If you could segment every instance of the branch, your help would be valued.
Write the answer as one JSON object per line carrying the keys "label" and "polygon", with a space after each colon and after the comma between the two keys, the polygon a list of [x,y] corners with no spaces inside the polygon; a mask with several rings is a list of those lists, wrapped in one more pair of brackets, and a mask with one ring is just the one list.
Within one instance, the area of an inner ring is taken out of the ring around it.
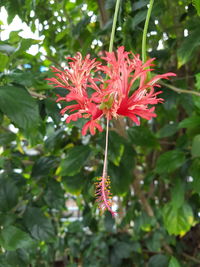
{"label": "branch", "polygon": [[163,85],[180,94],[180,93],[191,94],[195,95],[200,96],[200,93],[195,91],[182,89],[180,88],[178,88],[172,85],[170,85],[164,82],[160,81],[159,83],[162,85]]}
{"label": "branch", "polygon": [[100,23],[101,21],[101,27],[102,27],[106,24],[108,20],[108,16],[107,11],[105,8],[105,1],[103,0],[97,0],[99,8],[100,14],[100,19],[101,17]]}
{"label": "branch", "polygon": [[199,264],[200,264],[200,260],[194,257],[183,252],[182,251],[182,255],[186,258],[193,261],[194,262],[198,263]]}
{"label": "branch", "polygon": [[30,95],[36,98],[42,99],[46,99],[47,97],[44,95],[34,92],[30,90],[28,91]]}

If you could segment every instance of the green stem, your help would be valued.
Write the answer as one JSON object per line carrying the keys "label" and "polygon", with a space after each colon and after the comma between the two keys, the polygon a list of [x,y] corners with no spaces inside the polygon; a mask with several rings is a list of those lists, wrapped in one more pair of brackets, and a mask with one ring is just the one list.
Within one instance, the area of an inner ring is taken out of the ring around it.
{"label": "green stem", "polygon": [[106,140],[105,149],[104,160],[103,171],[102,178],[105,179],[107,178],[107,163],[108,147],[108,143],[109,127],[109,119],[107,115],[106,131]]}
{"label": "green stem", "polygon": [[146,44],[147,32],[150,18],[151,14],[154,1],[155,0],[150,0],[149,5],[149,6],[147,14],[145,23],[143,32],[142,43],[142,59],[143,63],[146,62],[146,56],[147,58],[146,51]]}
{"label": "green stem", "polygon": [[115,33],[116,25],[118,14],[120,2],[120,0],[116,0],[115,11],[113,21],[111,34],[109,48],[109,52],[112,52],[113,48],[114,39]]}

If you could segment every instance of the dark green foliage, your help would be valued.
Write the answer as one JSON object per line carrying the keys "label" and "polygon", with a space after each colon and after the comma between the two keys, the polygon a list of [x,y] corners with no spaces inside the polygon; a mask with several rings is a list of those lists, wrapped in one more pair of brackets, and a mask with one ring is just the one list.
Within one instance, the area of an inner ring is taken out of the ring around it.
{"label": "dark green foliage", "polygon": [[[199,239],[200,189],[200,67],[199,59],[200,51],[200,7],[199,0],[187,0],[175,1],[163,0],[155,1],[149,26],[147,41],[148,57],[156,57],[154,73],[176,72],[176,76],[161,87],[164,102],[156,107],[157,117],[150,121],[141,120],[141,125],[137,126],[128,120],[113,120],[110,124],[108,173],[110,177],[113,196],[117,196],[118,216],[113,219],[109,213],[99,214],[94,195],[95,188],[94,183],[102,173],[105,141],[105,132],[82,137],[81,132],[84,120],[66,124],[59,113],[60,109],[55,100],[57,94],[66,95],[66,88],[52,88],[45,79],[52,76],[49,66],[61,66],[67,56],[73,56],[78,50],[85,56],[88,52],[93,57],[99,57],[99,53],[108,49],[115,0],[101,1],[78,0],[74,1],[18,0],[2,0],[0,5],[6,7],[9,24],[17,14],[34,32],[39,25],[39,35],[46,37],[41,40],[21,37],[21,29],[11,32],[8,39],[0,42],[0,226],[0,267],[48,267],[52,266],[75,267],[145,267],[200,267]],[[124,45],[127,51],[141,54],[142,33],[149,1],[143,0],[128,1],[122,0],[118,22],[114,47]],[[32,45],[37,45],[40,50],[33,56],[27,52]],[[188,90],[187,94],[178,89]],[[1,32],[3,26],[0,20]],[[175,86],[169,88],[166,84]]]}

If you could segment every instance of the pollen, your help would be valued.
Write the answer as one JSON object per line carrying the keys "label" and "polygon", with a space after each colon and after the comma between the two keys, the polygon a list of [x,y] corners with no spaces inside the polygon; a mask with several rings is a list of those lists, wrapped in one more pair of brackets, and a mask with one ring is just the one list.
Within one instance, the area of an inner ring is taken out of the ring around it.
{"label": "pollen", "polygon": [[98,182],[95,182],[96,188],[95,196],[97,197],[96,201],[98,204],[100,211],[101,214],[105,212],[107,210],[111,213],[113,217],[117,214],[112,210],[112,195],[110,191],[110,184],[111,182],[109,176],[103,177],[103,176],[97,178]]}

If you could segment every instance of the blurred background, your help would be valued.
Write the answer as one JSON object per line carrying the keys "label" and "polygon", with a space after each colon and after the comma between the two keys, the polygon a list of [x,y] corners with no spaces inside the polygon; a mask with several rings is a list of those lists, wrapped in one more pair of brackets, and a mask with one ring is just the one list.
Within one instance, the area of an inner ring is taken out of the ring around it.
{"label": "blurred background", "polygon": [[[92,57],[96,57],[108,48],[115,4],[115,0],[49,0],[1,0],[0,15],[0,189],[0,267],[127,267],[131,266],[142,267],[200,267],[200,88],[200,0],[155,0],[148,30],[147,41],[148,58],[156,57],[154,74],[173,72],[178,76],[162,84],[164,103],[157,106],[156,112],[158,116],[149,122],[141,119],[141,126],[136,126],[129,120],[112,121],[109,139],[109,173],[112,188],[114,208],[118,210],[118,216],[113,218],[107,213],[100,215],[95,202],[94,191],[94,181],[102,174],[105,136],[105,132],[92,135],[81,136],[82,120],[65,124],[65,118],[59,114],[60,106],[55,102],[56,94],[65,95],[63,88],[52,88],[44,78],[51,77],[50,65],[61,68],[67,66],[66,56],[74,56],[78,50],[84,55],[90,53]],[[127,51],[141,54],[142,33],[147,12],[148,0],[122,0],[118,20],[114,48],[123,45]]]}

